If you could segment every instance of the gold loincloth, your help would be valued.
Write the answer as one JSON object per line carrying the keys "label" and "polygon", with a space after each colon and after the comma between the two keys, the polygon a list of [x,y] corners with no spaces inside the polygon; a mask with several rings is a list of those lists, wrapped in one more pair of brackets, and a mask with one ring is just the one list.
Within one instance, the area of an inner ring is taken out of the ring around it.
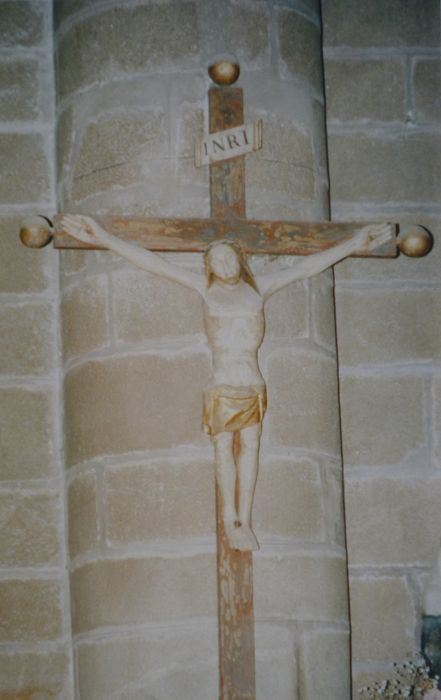
{"label": "gold loincloth", "polygon": [[210,435],[214,435],[220,432],[236,432],[261,422],[265,414],[267,402],[265,385],[253,386],[242,386],[236,387],[228,385],[218,385],[204,391],[203,430]]}

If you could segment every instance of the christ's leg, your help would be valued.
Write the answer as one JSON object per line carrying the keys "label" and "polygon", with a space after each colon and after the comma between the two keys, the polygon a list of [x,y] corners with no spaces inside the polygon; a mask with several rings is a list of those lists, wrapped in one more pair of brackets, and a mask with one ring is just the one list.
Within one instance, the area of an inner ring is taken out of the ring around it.
{"label": "christ's leg", "polygon": [[250,549],[248,539],[243,529],[239,527],[238,518],[235,503],[235,496],[237,475],[237,471],[233,453],[233,432],[222,432],[213,436],[213,440],[215,452],[215,458],[216,480],[220,490],[222,505],[222,517],[226,536],[232,548],[240,550],[246,550]]}
{"label": "christ's leg", "polygon": [[253,501],[258,469],[258,461],[261,430],[261,424],[259,423],[240,431],[240,453],[238,459],[238,484],[239,488],[238,509],[238,518],[245,535],[249,541],[249,550],[257,550],[259,547],[257,540],[251,528],[251,518]]}

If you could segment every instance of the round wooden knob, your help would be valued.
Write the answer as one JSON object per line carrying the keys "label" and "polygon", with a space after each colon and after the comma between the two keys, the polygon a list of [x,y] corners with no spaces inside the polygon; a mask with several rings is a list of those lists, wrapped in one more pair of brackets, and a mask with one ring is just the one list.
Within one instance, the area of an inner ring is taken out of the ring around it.
{"label": "round wooden knob", "polygon": [[52,237],[52,228],[49,222],[45,217],[39,216],[33,216],[26,219],[23,223],[20,229],[20,241],[26,246],[32,248],[41,248],[48,244]]}
{"label": "round wooden knob", "polygon": [[224,55],[220,55],[215,57],[209,66],[208,71],[210,77],[217,85],[232,85],[238,79],[240,72],[240,67],[238,61],[233,55],[226,54]]}
{"label": "round wooden knob", "polygon": [[431,233],[422,226],[415,225],[401,229],[397,239],[397,243],[399,250],[407,256],[412,257],[423,257],[429,253],[433,246],[433,238]]}

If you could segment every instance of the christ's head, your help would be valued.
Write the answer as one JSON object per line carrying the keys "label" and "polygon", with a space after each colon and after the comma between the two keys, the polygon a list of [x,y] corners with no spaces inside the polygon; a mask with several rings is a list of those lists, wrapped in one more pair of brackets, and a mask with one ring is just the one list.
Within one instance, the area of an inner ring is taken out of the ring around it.
{"label": "christ's head", "polygon": [[225,240],[221,240],[211,245],[207,250],[204,256],[207,282],[207,288],[215,281],[230,285],[235,285],[242,279],[258,291],[252,274],[248,266],[245,255],[238,244]]}

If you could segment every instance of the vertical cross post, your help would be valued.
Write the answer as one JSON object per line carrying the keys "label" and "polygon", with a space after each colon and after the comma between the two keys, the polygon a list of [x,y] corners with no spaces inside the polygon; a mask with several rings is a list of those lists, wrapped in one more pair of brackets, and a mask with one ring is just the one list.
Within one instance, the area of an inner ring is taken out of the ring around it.
{"label": "vertical cross post", "polygon": [[[239,552],[230,548],[225,533],[222,520],[222,505],[220,489],[216,485],[217,555],[218,614],[219,642],[220,700],[255,700],[255,659],[253,593],[253,564],[251,552]],[[245,169],[244,156],[233,159],[210,164],[211,217],[226,220],[245,216]],[[210,133],[243,125],[243,89],[227,86],[211,88],[209,92]],[[237,433],[234,437],[234,453],[236,459],[239,449]]]}

